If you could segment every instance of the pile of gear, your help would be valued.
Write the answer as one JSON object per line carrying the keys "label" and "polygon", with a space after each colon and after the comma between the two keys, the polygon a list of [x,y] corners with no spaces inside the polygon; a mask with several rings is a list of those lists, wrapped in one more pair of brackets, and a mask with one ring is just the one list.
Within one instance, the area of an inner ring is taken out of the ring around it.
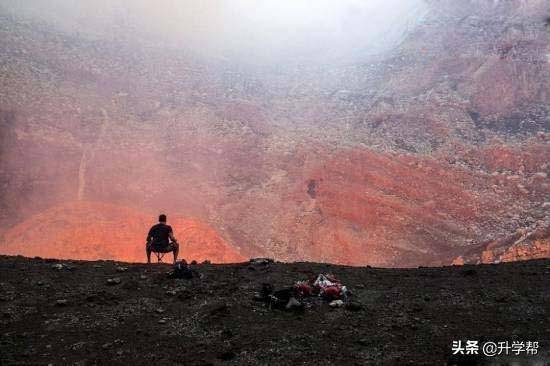
{"label": "pile of gear", "polygon": [[[175,264],[172,271],[167,274],[168,278],[177,279],[186,279],[199,278],[203,278],[203,275],[189,265],[187,263],[184,259]],[[191,264],[197,264],[194,260]]]}
{"label": "pile of gear", "polygon": [[325,302],[328,302],[330,307],[340,307],[345,305],[348,301],[351,294],[349,290],[338,280],[333,275],[327,274],[320,274],[315,278],[305,281],[298,281],[291,287],[276,291],[271,284],[263,284],[261,289],[255,296],[255,300],[264,302],[268,304],[269,308],[292,310],[301,309]]}

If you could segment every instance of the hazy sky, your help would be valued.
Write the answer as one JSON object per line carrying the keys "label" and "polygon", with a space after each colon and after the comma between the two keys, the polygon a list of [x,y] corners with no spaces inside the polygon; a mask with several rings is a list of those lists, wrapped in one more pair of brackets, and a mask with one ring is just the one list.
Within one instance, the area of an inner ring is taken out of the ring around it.
{"label": "hazy sky", "polygon": [[412,29],[426,11],[423,0],[210,0],[0,0],[3,11],[13,12],[47,21],[68,32],[79,32],[91,37],[105,38],[125,36],[142,37],[155,41],[187,47],[219,57],[240,57],[255,58],[259,61],[285,58],[326,59],[340,58],[380,52],[392,47],[401,40],[408,30]]}

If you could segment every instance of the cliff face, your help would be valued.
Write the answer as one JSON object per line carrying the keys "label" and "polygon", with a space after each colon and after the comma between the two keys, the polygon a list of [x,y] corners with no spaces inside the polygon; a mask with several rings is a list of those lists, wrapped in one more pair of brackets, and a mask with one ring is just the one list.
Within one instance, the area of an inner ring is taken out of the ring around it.
{"label": "cliff face", "polygon": [[513,234],[483,243],[477,248],[468,252],[454,260],[453,264],[461,265],[467,263],[481,263],[510,262],[531,259],[548,258],[550,255],[550,227],[542,227],[534,230],[521,229]]}
{"label": "cliff face", "polygon": [[[8,15],[1,15],[0,176],[1,252],[52,255],[56,238],[63,237],[63,252],[82,258],[110,257],[138,261],[141,249],[134,245],[161,210],[171,217],[187,217],[208,240],[188,251],[218,261],[235,260],[241,256],[269,255],[280,259],[394,266],[450,263],[456,258],[481,262],[482,244],[521,230],[534,231],[548,224],[550,137],[550,27],[545,20],[550,11],[546,1],[427,1],[429,10],[396,50],[352,63],[260,65],[203,59],[190,53],[144,43],[115,40],[96,41],[58,31],[49,26]],[[133,214],[118,216],[128,227],[121,241],[133,243],[119,250],[120,239],[113,239],[93,212],[108,212],[107,202],[115,212],[130,210]],[[522,247],[494,260],[540,256]],[[90,238],[88,249],[69,250],[72,238]],[[52,217],[71,211],[70,234],[63,222]],[[48,215],[48,231],[40,232],[41,214]],[[71,209],[85,204],[85,211]]]}

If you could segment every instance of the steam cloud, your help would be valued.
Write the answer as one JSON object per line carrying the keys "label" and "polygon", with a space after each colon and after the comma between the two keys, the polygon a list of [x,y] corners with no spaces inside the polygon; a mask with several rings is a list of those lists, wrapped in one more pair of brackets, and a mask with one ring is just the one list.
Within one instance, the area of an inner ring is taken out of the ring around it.
{"label": "steam cloud", "polygon": [[408,31],[418,23],[427,8],[422,0],[247,0],[224,1],[220,0],[197,1],[193,0],[102,0],[88,1],[66,0],[0,0],[1,12],[9,12],[51,23],[64,31],[98,39],[118,37],[130,40],[139,39],[184,48],[213,57],[226,57],[259,62],[274,62],[294,60],[329,62],[339,59],[382,52],[397,45]]}

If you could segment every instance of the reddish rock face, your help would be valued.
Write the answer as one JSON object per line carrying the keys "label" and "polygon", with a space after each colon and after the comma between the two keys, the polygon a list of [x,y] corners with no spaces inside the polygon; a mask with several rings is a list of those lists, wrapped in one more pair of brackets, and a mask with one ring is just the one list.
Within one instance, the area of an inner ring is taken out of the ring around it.
{"label": "reddish rock face", "polygon": [[[508,240],[518,229],[533,232],[548,226],[550,202],[550,138],[550,31],[541,14],[550,13],[548,1],[474,1],[427,1],[429,10],[395,50],[379,56],[326,65],[316,63],[264,65],[205,59],[179,50],[110,39],[97,42],[71,36],[43,24],[1,16],[0,40],[2,72],[0,104],[0,253],[141,261],[143,257],[143,238],[156,212],[166,212],[182,243],[184,258],[218,262],[239,261],[248,256],[271,256],[283,261],[306,260],[358,265],[401,266],[456,264],[535,258],[547,255],[547,239]],[[113,233],[113,222],[122,227]]]}
{"label": "reddish rock face", "polygon": [[534,259],[550,258],[550,227],[542,227],[532,231],[520,230],[515,234],[503,237],[481,244],[477,249],[466,254],[464,258],[460,257],[454,260],[458,263],[484,263],[507,262]]}
{"label": "reddish rock face", "polygon": [[510,248],[503,254],[499,257],[499,261],[506,262],[525,260],[534,259],[550,258],[550,240],[547,235],[546,239],[535,240],[516,245]]}
{"label": "reddish rock face", "polygon": [[[527,184],[533,182],[533,172],[520,177],[513,183],[505,177],[497,176],[456,163],[457,158],[466,163],[458,152],[451,156],[422,157],[412,154],[387,154],[358,149],[332,153],[317,151],[315,157],[307,160],[296,176],[287,177],[284,187],[289,189],[280,200],[278,209],[272,214],[263,212],[258,221],[248,220],[244,235],[262,235],[265,231],[264,222],[270,222],[269,230],[276,240],[271,250],[279,258],[287,260],[303,259],[357,265],[402,266],[450,264],[458,255],[471,249],[472,245],[488,235],[515,229],[504,217],[530,211],[543,194],[539,186]],[[259,198],[258,205],[265,207],[278,206]],[[530,154],[523,157],[515,154],[514,159],[528,161]],[[520,184],[531,191],[526,194],[516,188]],[[546,213],[538,211],[539,218],[544,218]],[[470,153],[479,156],[485,152]],[[251,208],[256,204],[249,202]]]}
{"label": "reddish rock face", "polygon": [[[39,214],[32,216],[22,223],[9,230],[4,237],[3,253],[50,258],[97,260],[95,259],[113,259],[132,262],[146,262],[145,247],[145,239],[148,228],[154,224],[154,216],[132,209],[109,204],[86,202],[74,202],[52,208]],[[223,240],[214,230],[198,220],[179,217],[170,217],[169,221],[180,244],[180,258],[185,258],[188,262],[192,260],[202,261],[209,260],[214,263],[239,262],[245,259],[237,250]]]}
{"label": "reddish rock face", "polygon": [[[482,220],[490,203],[476,196],[476,190],[484,188],[481,181],[474,176],[431,159],[418,159],[411,156],[378,154],[366,151],[352,151],[337,155],[326,162],[321,170],[314,171],[312,176],[318,176],[320,181],[317,202],[319,210],[325,216],[340,223],[332,231],[336,232],[334,247],[339,262],[354,264],[371,263],[382,265],[399,265],[405,262],[416,263],[438,262],[443,259],[444,249],[459,246],[473,237],[469,227]],[[465,184],[475,189],[464,189]]]}

